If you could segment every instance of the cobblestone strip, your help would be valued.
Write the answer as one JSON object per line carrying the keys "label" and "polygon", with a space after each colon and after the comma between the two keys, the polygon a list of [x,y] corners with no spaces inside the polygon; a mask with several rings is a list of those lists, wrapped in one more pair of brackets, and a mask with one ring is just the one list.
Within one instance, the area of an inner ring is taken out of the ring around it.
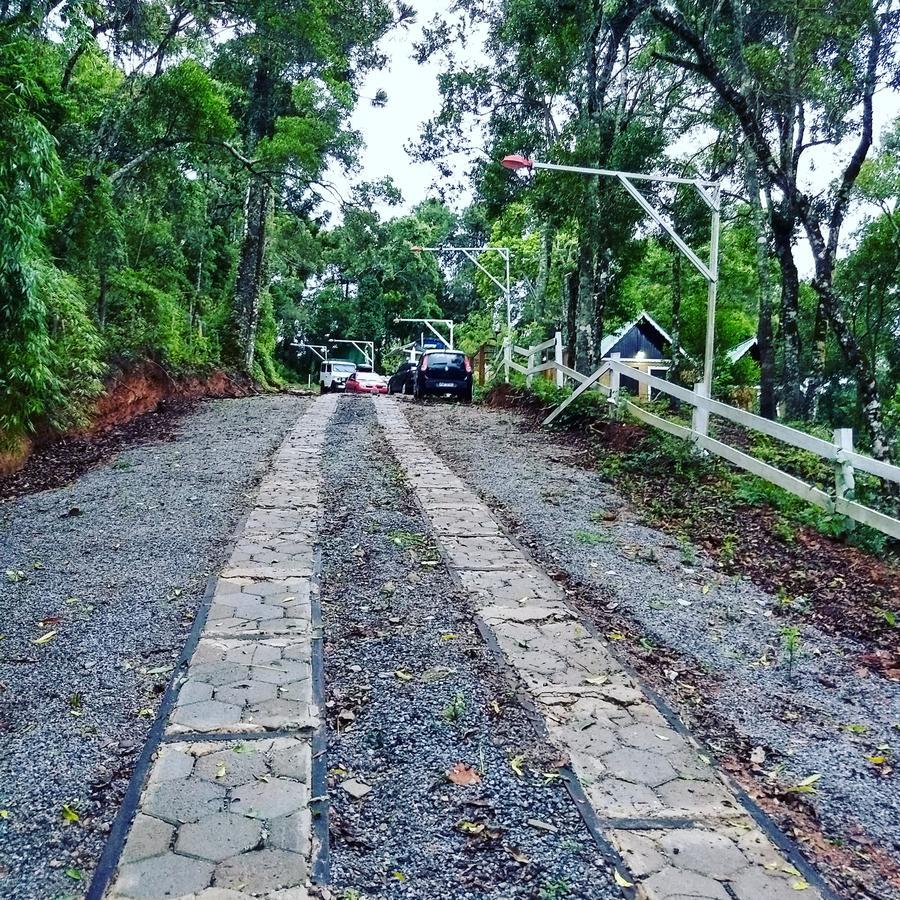
{"label": "cobblestone strip", "polygon": [[335,410],[336,397],[326,396],[311,405],[276,453],[230,559],[218,579],[200,639],[177,688],[178,694],[165,730],[165,740],[155,758],[107,900],[174,898],[185,900],[306,900],[312,841],[309,803],[312,780],[311,741],[321,719],[313,695],[313,642],[320,639],[313,622],[313,568],[320,513],[319,462],[327,423]]}
{"label": "cobblestone strip", "polygon": [[553,743],[568,756],[605,834],[630,868],[625,880],[636,883],[638,896],[652,900],[797,900],[819,900],[822,896],[756,823],[692,740],[673,728],[606,647],[606,643],[588,632],[566,603],[562,591],[507,538],[487,507],[413,433],[398,402],[376,400],[382,427],[434,527],[441,545],[462,584],[470,591],[483,621],[493,632],[504,655],[534,699]]}

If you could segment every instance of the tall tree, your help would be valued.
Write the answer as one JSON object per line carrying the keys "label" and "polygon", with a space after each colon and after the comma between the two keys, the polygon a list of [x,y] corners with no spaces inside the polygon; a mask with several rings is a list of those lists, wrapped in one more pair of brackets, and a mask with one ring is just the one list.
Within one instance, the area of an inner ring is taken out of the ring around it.
{"label": "tall tree", "polygon": [[[811,6],[797,7],[776,2],[755,4],[752,16],[736,15],[732,4],[712,7],[690,1],[652,8],[651,14],[672,40],[671,52],[660,53],[660,58],[708,83],[736,118],[744,138],[758,161],[760,175],[771,199],[773,237],[779,257],[789,251],[796,222],[801,224],[812,248],[815,269],[813,285],[826,318],[857,385],[863,416],[876,458],[887,458],[888,452],[874,364],[857,341],[833,284],[835,260],[854,184],[872,144],[873,103],[877,89],[898,75],[891,63],[896,54],[900,11],[892,0],[824,0]],[[801,159],[816,145],[827,144],[837,147],[849,136],[855,145],[838,178],[823,197],[802,186],[798,177]],[[782,306],[782,329],[793,327],[792,309]]]}

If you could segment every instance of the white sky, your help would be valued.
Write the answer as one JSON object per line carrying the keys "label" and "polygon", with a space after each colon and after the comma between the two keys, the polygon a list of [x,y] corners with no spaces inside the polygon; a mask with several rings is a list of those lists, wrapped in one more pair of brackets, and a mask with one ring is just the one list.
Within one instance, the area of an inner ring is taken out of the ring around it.
{"label": "white sky", "polygon": [[[423,26],[428,25],[436,14],[446,16],[450,5],[446,0],[411,0],[417,12],[416,21],[406,29],[392,31],[383,41],[381,47],[390,59],[387,67],[368,76],[361,91],[361,100],[351,120],[352,127],[361,132],[365,141],[361,172],[348,179],[332,169],[329,179],[345,197],[350,184],[363,180],[370,181],[390,175],[403,195],[404,203],[400,209],[379,209],[382,214],[388,216],[407,211],[434,193],[428,189],[440,177],[434,165],[414,162],[404,150],[405,146],[417,140],[421,124],[436,114],[441,107],[437,78],[442,66],[438,58],[420,66],[412,57],[414,43],[420,40]],[[380,88],[387,92],[388,102],[384,108],[374,108],[369,101]],[[474,49],[469,58],[478,57]]]}

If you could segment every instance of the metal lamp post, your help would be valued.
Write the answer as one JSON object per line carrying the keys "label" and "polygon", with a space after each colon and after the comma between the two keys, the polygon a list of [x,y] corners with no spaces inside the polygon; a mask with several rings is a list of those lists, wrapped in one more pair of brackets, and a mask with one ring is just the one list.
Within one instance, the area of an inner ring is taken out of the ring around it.
{"label": "metal lamp post", "polygon": [[[708,283],[707,321],[702,385],[706,396],[711,396],[714,359],[715,317],[717,297],[721,186],[719,181],[584,167],[547,163],[532,160],[520,155],[508,155],[501,160],[501,166],[514,171],[540,169],[616,178],[647,214],[664,229],[682,254],[689,260]],[[703,262],[669,223],[667,223],[633,184],[637,180],[677,184],[692,185],[711,211],[711,238],[708,264]]]}
{"label": "metal lamp post", "polygon": [[[512,328],[511,316],[510,259],[510,249],[503,247],[457,247],[447,246],[431,247],[411,246],[412,252],[452,253],[463,254],[503,292],[506,304],[507,332]],[[504,261],[505,267],[505,283],[499,280],[479,262],[477,255],[490,252],[495,252],[500,254]]]}

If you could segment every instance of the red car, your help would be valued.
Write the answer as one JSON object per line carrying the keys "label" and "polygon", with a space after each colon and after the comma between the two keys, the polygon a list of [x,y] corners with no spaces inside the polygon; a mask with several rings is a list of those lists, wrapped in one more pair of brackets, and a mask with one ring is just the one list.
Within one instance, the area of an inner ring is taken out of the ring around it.
{"label": "red car", "polygon": [[382,377],[372,372],[363,372],[357,371],[347,379],[345,389],[347,393],[365,393],[386,394],[388,391],[387,385]]}

